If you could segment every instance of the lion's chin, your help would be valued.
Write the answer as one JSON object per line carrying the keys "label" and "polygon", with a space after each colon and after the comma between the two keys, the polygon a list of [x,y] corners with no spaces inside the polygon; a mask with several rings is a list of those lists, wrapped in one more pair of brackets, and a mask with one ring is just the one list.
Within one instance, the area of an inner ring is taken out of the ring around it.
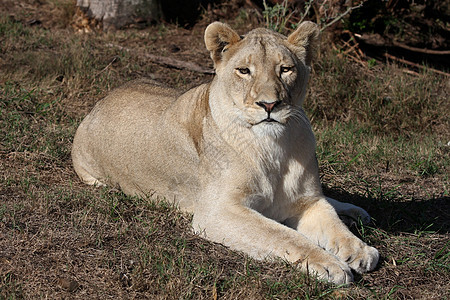
{"label": "lion's chin", "polygon": [[286,128],[286,126],[278,121],[274,119],[270,119],[270,121],[266,119],[259,122],[252,126],[252,131],[258,136],[268,136],[277,137],[281,136],[284,132]]}

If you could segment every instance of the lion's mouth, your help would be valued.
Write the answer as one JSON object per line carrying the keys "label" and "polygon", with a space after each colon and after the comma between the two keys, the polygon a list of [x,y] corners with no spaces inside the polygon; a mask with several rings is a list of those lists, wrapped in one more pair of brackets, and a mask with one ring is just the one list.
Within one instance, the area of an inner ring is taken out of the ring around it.
{"label": "lion's mouth", "polygon": [[263,123],[271,123],[273,122],[280,123],[280,122],[272,118],[269,117],[260,121],[255,124],[256,125]]}

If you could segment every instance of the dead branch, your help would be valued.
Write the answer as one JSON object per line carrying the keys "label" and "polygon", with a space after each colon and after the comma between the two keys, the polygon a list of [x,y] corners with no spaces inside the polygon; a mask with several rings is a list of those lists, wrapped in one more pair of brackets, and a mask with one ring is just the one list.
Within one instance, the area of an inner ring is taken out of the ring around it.
{"label": "dead branch", "polygon": [[449,77],[450,75],[450,74],[442,71],[427,67],[420,65],[416,63],[411,62],[404,59],[402,59],[387,53],[385,53],[384,56],[392,60],[394,60],[408,65],[413,66],[420,69],[425,70],[431,71],[431,72],[435,73]]}
{"label": "dead branch", "polygon": [[343,33],[348,33],[350,35],[351,39],[354,43],[355,44],[357,53],[360,58],[365,57],[365,55],[361,49],[360,50],[359,43],[358,43],[356,38],[354,34],[354,33],[348,30],[344,30]]}
{"label": "dead branch", "polygon": [[442,55],[448,55],[450,54],[450,50],[436,50],[419,48],[406,45],[402,43],[398,42],[394,40],[393,43],[393,45],[401,48],[409,50],[414,52],[418,52],[427,54]]}
{"label": "dead branch", "polygon": [[364,41],[364,43],[375,46],[380,47],[389,47],[394,46],[408,50],[414,52],[436,55],[450,55],[450,50],[436,50],[421,48],[413,47],[394,40],[387,40],[379,34],[353,34],[360,40]]}
{"label": "dead branch", "polygon": [[106,44],[106,46],[119,49],[139,56],[143,56],[149,60],[154,63],[172,68],[179,69],[184,69],[200,73],[207,74],[215,74],[215,70],[211,69],[204,68],[194,63],[190,62],[183,61],[168,57],[164,57],[150,54],[146,53],[141,53],[128,48],[113,44]]}

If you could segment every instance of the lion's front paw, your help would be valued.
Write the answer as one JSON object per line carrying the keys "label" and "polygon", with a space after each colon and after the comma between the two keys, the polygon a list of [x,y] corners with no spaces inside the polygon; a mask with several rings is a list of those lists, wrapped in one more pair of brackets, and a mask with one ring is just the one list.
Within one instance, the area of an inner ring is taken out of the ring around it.
{"label": "lion's front paw", "polygon": [[353,282],[353,275],[348,265],[344,263],[332,255],[321,255],[316,257],[311,256],[301,263],[301,268],[309,274],[316,276],[320,279],[326,280],[335,284],[339,285],[344,284],[348,284]]}
{"label": "lion's front paw", "polygon": [[349,204],[345,207],[338,211],[337,211],[339,215],[347,225],[352,222],[349,220],[344,219],[346,218],[350,218],[356,222],[357,220],[361,220],[362,224],[369,224],[371,220],[371,218],[369,214],[363,208]]}
{"label": "lion's front paw", "polygon": [[366,245],[355,254],[347,263],[352,269],[359,273],[364,273],[373,270],[376,266],[378,262],[379,258],[379,254],[377,250],[373,247],[372,247]]}
{"label": "lion's front paw", "polygon": [[337,247],[338,251],[334,251],[339,258],[346,263],[347,263],[350,268],[361,274],[373,270],[376,266],[379,259],[379,255],[378,251],[374,248],[367,245],[363,242],[356,238],[351,241],[347,241],[347,243],[343,243]]}
{"label": "lion's front paw", "polygon": [[327,201],[332,205],[345,224],[350,225],[355,222],[359,220],[364,224],[370,224],[371,218],[367,211],[360,207],[349,203],[341,202],[331,198],[327,197]]}

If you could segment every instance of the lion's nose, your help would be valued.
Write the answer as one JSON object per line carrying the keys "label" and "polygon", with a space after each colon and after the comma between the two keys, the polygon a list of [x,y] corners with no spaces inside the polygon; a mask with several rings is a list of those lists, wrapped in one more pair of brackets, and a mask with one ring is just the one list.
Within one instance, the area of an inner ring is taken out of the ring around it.
{"label": "lion's nose", "polygon": [[263,108],[264,108],[265,111],[269,113],[278,105],[282,102],[280,101],[268,102],[262,101],[258,101],[260,102],[256,102],[257,105]]}

